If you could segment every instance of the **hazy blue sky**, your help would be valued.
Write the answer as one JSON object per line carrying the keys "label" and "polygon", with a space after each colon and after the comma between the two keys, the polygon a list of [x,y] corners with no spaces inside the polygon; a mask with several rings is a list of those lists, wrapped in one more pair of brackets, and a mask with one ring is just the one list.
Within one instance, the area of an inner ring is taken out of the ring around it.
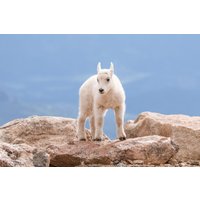
{"label": "hazy blue sky", "polygon": [[[200,115],[199,105],[200,99],[200,35],[0,35],[0,125],[13,119],[25,117],[32,115],[52,115],[76,118],[78,111],[78,90],[83,81],[92,75],[96,73],[96,65],[100,61],[104,67],[109,67],[111,60],[114,64],[116,73],[122,81],[127,95],[127,102],[126,120],[135,118],[140,112],[147,111],[151,111],[169,114],[178,113],[193,115]],[[105,132],[111,137],[115,136],[114,131],[113,115],[110,111],[106,117]]]}

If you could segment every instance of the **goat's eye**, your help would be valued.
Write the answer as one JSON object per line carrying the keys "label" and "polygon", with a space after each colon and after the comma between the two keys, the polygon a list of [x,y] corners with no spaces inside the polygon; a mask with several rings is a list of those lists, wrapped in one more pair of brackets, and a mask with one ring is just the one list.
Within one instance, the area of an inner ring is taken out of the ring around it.
{"label": "goat's eye", "polygon": [[97,82],[99,82],[99,79],[97,79]]}
{"label": "goat's eye", "polygon": [[106,79],[108,83],[110,80],[109,78]]}

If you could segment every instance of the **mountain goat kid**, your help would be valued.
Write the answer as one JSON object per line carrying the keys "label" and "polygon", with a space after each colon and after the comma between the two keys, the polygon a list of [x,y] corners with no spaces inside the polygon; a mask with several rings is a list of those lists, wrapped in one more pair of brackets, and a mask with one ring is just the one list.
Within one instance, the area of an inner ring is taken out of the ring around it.
{"label": "mountain goat kid", "polygon": [[114,109],[117,127],[117,136],[119,140],[126,140],[126,135],[124,131],[124,125],[125,103],[125,93],[121,83],[117,76],[114,73],[114,66],[112,62],[109,69],[101,69],[101,63],[98,63],[97,68],[97,75],[92,76],[87,80],[83,84],[80,88],[79,95],[79,107],[78,128],[77,133],[80,141],[86,141],[86,135],[84,129],[86,119],[89,117],[90,123],[91,133],[94,141],[101,141],[103,138],[103,128],[104,118],[105,114],[108,109]]}

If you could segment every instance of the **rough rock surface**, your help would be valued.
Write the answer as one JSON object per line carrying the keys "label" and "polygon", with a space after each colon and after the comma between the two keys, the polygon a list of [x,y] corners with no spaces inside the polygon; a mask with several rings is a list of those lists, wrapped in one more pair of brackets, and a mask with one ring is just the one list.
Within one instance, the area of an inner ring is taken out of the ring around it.
{"label": "rough rock surface", "polygon": [[33,148],[29,146],[24,144],[22,145],[15,145],[4,143],[0,143],[0,167],[20,167],[24,166],[25,167],[29,167],[33,166],[33,160],[32,162],[33,152]]}
{"label": "rough rock surface", "polygon": [[144,112],[146,113],[141,113],[135,121],[131,120],[125,124],[125,132],[129,138],[141,137],[149,135],[158,135],[167,137],[171,137],[172,141],[179,146],[179,150],[177,154],[173,157],[180,162],[196,160],[200,160],[200,117],[192,117],[184,115],[163,115],[158,113]]}
{"label": "rough rock surface", "polygon": [[[34,147],[45,148],[50,145],[60,145],[66,143],[64,142],[68,142],[76,140],[76,120],[74,119],[58,117],[40,116],[35,116],[27,118],[15,120],[8,123],[0,127],[0,141],[15,144],[19,144],[24,143]],[[88,139],[91,139],[88,129],[86,131]]]}
{"label": "rough rock surface", "polygon": [[50,159],[49,154],[48,154],[42,150],[36,149],[28,145],[24,144],[16,144],[0,143],[0,167],[44,167],[48,167],[50,163]]}
{"label": "rough rock surface", "polygon": [[[31,166],[44,167],[49,166],[50,160],[50,155],[46,152],[46,148],[52,145],[59,147],[64,144],[72,142],[77,141],[76,130],[76,119],[64,118],[60,117],[40,116],[35,116],[22,119],[14,120],[0,127],[0,166]],[[86,129],[87,140],[91,140],[90,132]],[[105,135],[104,140],[109,141]]]}
{"label": "rough rock surface", "polygon": [[151,164],[158,165],[167,163],[170,159],[178,150],[176,146],[172,143],[170,138],[163,137],[159,136],[149,136],[140,138],[130,139],[123,141],[103,142],[103,143],[87,141],[89,142],[76,142],[69,144],[64,145],[59,148],[52,146],[47,149],[51,156],[51,160],[50,162],[51,166],[82,166],[107,165],[116,165],[124,160],[125,163],[132,164],[136,161],[145,164]]}
{"label": "rough rock surface", "polygon": [[49,166],[124,166],[200,166],[200,132],[200,117],[191,117],[179,115],[168,116],[155,113],[142,113],[137,120],[128,122],[125,127],[125,131],[129,137],[138,137],[136,138],[130,138],[125,141],[111,141],[107,139],[102,142],[95,142],[91,141],[90,131],[86,130],[87,138],[87,142],[81,142],[77,141],[76,132],[76,119],[72,119],[59,117],[42,117],[36,116],[12,121],[0,127],[0,166],[36,166],[40,167]]}

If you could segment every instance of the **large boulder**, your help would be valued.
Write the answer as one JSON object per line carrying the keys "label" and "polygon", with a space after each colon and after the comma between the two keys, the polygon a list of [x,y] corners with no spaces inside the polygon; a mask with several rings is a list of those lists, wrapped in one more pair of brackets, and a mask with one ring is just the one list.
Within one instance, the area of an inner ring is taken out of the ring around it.
{"label": "large boulder", "polygon": [[109,165],[113,166],[119,164],[117,163],[124,162],[130,164],[134,164],[134,161],[138,162],[138,161],[142,164],[149,164],[158,165],[167,163],[171,158],[171,157],[175,155],[177,151],[177,146],[172,143],[170,138],[163,137],[159,136],[149,136],[145,137],[139,138],[124,140],[126,141],[101,142],[90,142],[92,141],[84,142],[77,142],[69,143],[59,147],[52,146],[48,148],[48,151],[51,156],[50,165],[53,166],[89,166],[105,166]]}
{"label": "large boulder", "polygon": [[179,162],[193,160],[200,160],[200,117],[192,117],[184,115],[165,115],[157,113],[145,112],[141,113],[135,121],[131,120],[125,124],[125,131],[129,139],[130,138],[141,137],[151,135],[158,135],[167,137],[171,137],[172,141],[179,146],[179,150],[177,154],[173,157]]}
{"label": "large boulder", "polygon": [[[0,127],[0,141],[12,144],[20,144],[24,143],[34,147],[41,148],[45,148],[50,145],[62,145],[68,142],[72,141],[77,140],[76,131],[76,119],[66,118],[61,117],[39,116],[29,117],[24,119],[20,119],[14,120]],[[91,139],[91,137],[88,130],[85,131],[89,140]]]}

